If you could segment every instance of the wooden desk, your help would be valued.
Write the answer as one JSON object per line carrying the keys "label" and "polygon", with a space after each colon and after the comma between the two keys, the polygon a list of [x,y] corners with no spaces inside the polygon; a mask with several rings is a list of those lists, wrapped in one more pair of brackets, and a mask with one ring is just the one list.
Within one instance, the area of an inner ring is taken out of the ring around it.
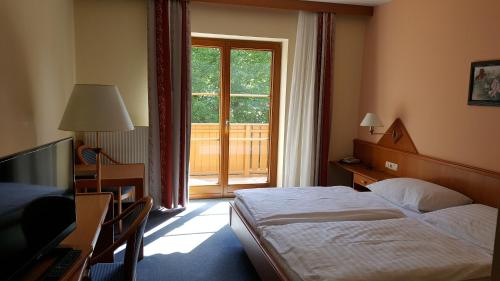
{"label": "wooden desk", "polygon": [[366,186],[370,184],[378,181],[396,177],[384,172],[368,168],[365,164],[346,164],[334,161],[333,163],[339,166],[343,169],[352,173],[353,173],[353,188],[357,190],[364,191],[366,190]]}
{"label": "wooden desk", "polygon": [[[137,163],[133,164],[123,164],[101,165],[101,183],[103,187],[130,186],[134,186],[135,196],[136,200],[144,197],[145,164],[141,163]],[[96,179],[80,179],[75,182],[76,189],[79,190],[86,188],[96,188]],[[77,176],[83,174],[87,175],[96,171],[95,165],[75,165],[75,173]]]}
{"label": "wooden desk", "polygon": [[[82,279],[90,257],[96,246],[98,238],[107,240],[110,239],[112,244],[113,233],[101,233],[101,226],[105,219],[109,209],[112,196],[112,193],[88,193],[86,194],[80,194],[76,196],[76,214],[77,218],[76,223],[76,229],[60,243],[60,247],[69,247],[83,251],[79,258],[65,274],[61,280],[64,281],[68,280],[73,281]],[[20,279],[24,280],[38,280],[47,269],[53,264],[54,260],[48,258],[42,260],[27,271],[27,274]]]}

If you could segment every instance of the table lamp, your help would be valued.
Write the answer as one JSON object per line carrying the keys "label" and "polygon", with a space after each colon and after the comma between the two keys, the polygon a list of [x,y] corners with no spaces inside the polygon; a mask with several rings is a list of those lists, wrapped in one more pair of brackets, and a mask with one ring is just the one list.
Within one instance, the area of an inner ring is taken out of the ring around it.
{"label": "table lamp", "polygon": [[59,130],[82,132],[95,132],[96,138],[96,168],[97,192],[101,192],[101,162],[100,157],[101,150],[99,147],[99,132],[126,131],[133,130],[134,127],[124,103],[120,95],[118,88],[114,85],[80,84],[76,84],[73,89],[71,96],[67,104],[66,108],[59,126]]}

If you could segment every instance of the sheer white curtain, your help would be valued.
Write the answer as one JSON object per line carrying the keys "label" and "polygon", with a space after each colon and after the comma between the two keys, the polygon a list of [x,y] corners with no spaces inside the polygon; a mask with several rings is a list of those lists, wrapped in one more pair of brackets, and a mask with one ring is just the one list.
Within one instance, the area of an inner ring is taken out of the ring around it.
{"label": "sheer white curtain", "polygon": [[316,72],[318,16],[316,13],[302,12],[301,10],[298,22],[292,79],[288,111],[288,115],[284,158],[283,183],[283,187],[298,186],[309,186],[314,184],[315,180],[315,172],[317,168],[316,153],[316,148],[317,136],[315,130],[316,126],[315,99],[315,86]]}
{"label": "sheer white curtain", "polygon": [[285,149],[283,179],[283,186],[298,186],[327,185],[328,169],[328,157],[330,138],[331,103],[333,88],[332,74],[333,70],[334,28],[334,13],[310,13],[301,11],[299,15],[294,63],[292,77],[292,83],[288,108],[287,129],[285,139]]}

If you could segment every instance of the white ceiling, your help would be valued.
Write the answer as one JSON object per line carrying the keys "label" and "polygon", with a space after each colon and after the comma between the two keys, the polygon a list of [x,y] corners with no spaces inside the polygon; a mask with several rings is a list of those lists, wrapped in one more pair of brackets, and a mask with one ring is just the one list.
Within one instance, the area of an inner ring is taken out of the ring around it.
{"label": "white ceiling", "polygon": [[325,2],[334,3],[351,4],[358,5],[375,6],[386,3],[390,2],[392,0],[306,0],[308,1]]}

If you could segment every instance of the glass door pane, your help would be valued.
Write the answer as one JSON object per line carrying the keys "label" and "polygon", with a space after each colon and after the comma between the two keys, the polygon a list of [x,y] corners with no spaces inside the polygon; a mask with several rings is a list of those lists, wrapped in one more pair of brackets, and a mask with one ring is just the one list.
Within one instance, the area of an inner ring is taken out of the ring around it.
{"label": "glass door pane", "polygon": [[220,117],[221,69],[221,49],[209,47],[192,47],[192,126],[191,131],[190,166],[189,185],[193,186],[216,185],[220,184]]}
{"label": "glass door pane", "polygon": [[269,182],[269,161],[270,151],[269,138],[270,134],[269,122],[271,83],[272,51],[237,49],[232,49],[230,53],[230,106],[229,119],[230,123],[229,130],[228,181],[228,185],[265,183]]}

